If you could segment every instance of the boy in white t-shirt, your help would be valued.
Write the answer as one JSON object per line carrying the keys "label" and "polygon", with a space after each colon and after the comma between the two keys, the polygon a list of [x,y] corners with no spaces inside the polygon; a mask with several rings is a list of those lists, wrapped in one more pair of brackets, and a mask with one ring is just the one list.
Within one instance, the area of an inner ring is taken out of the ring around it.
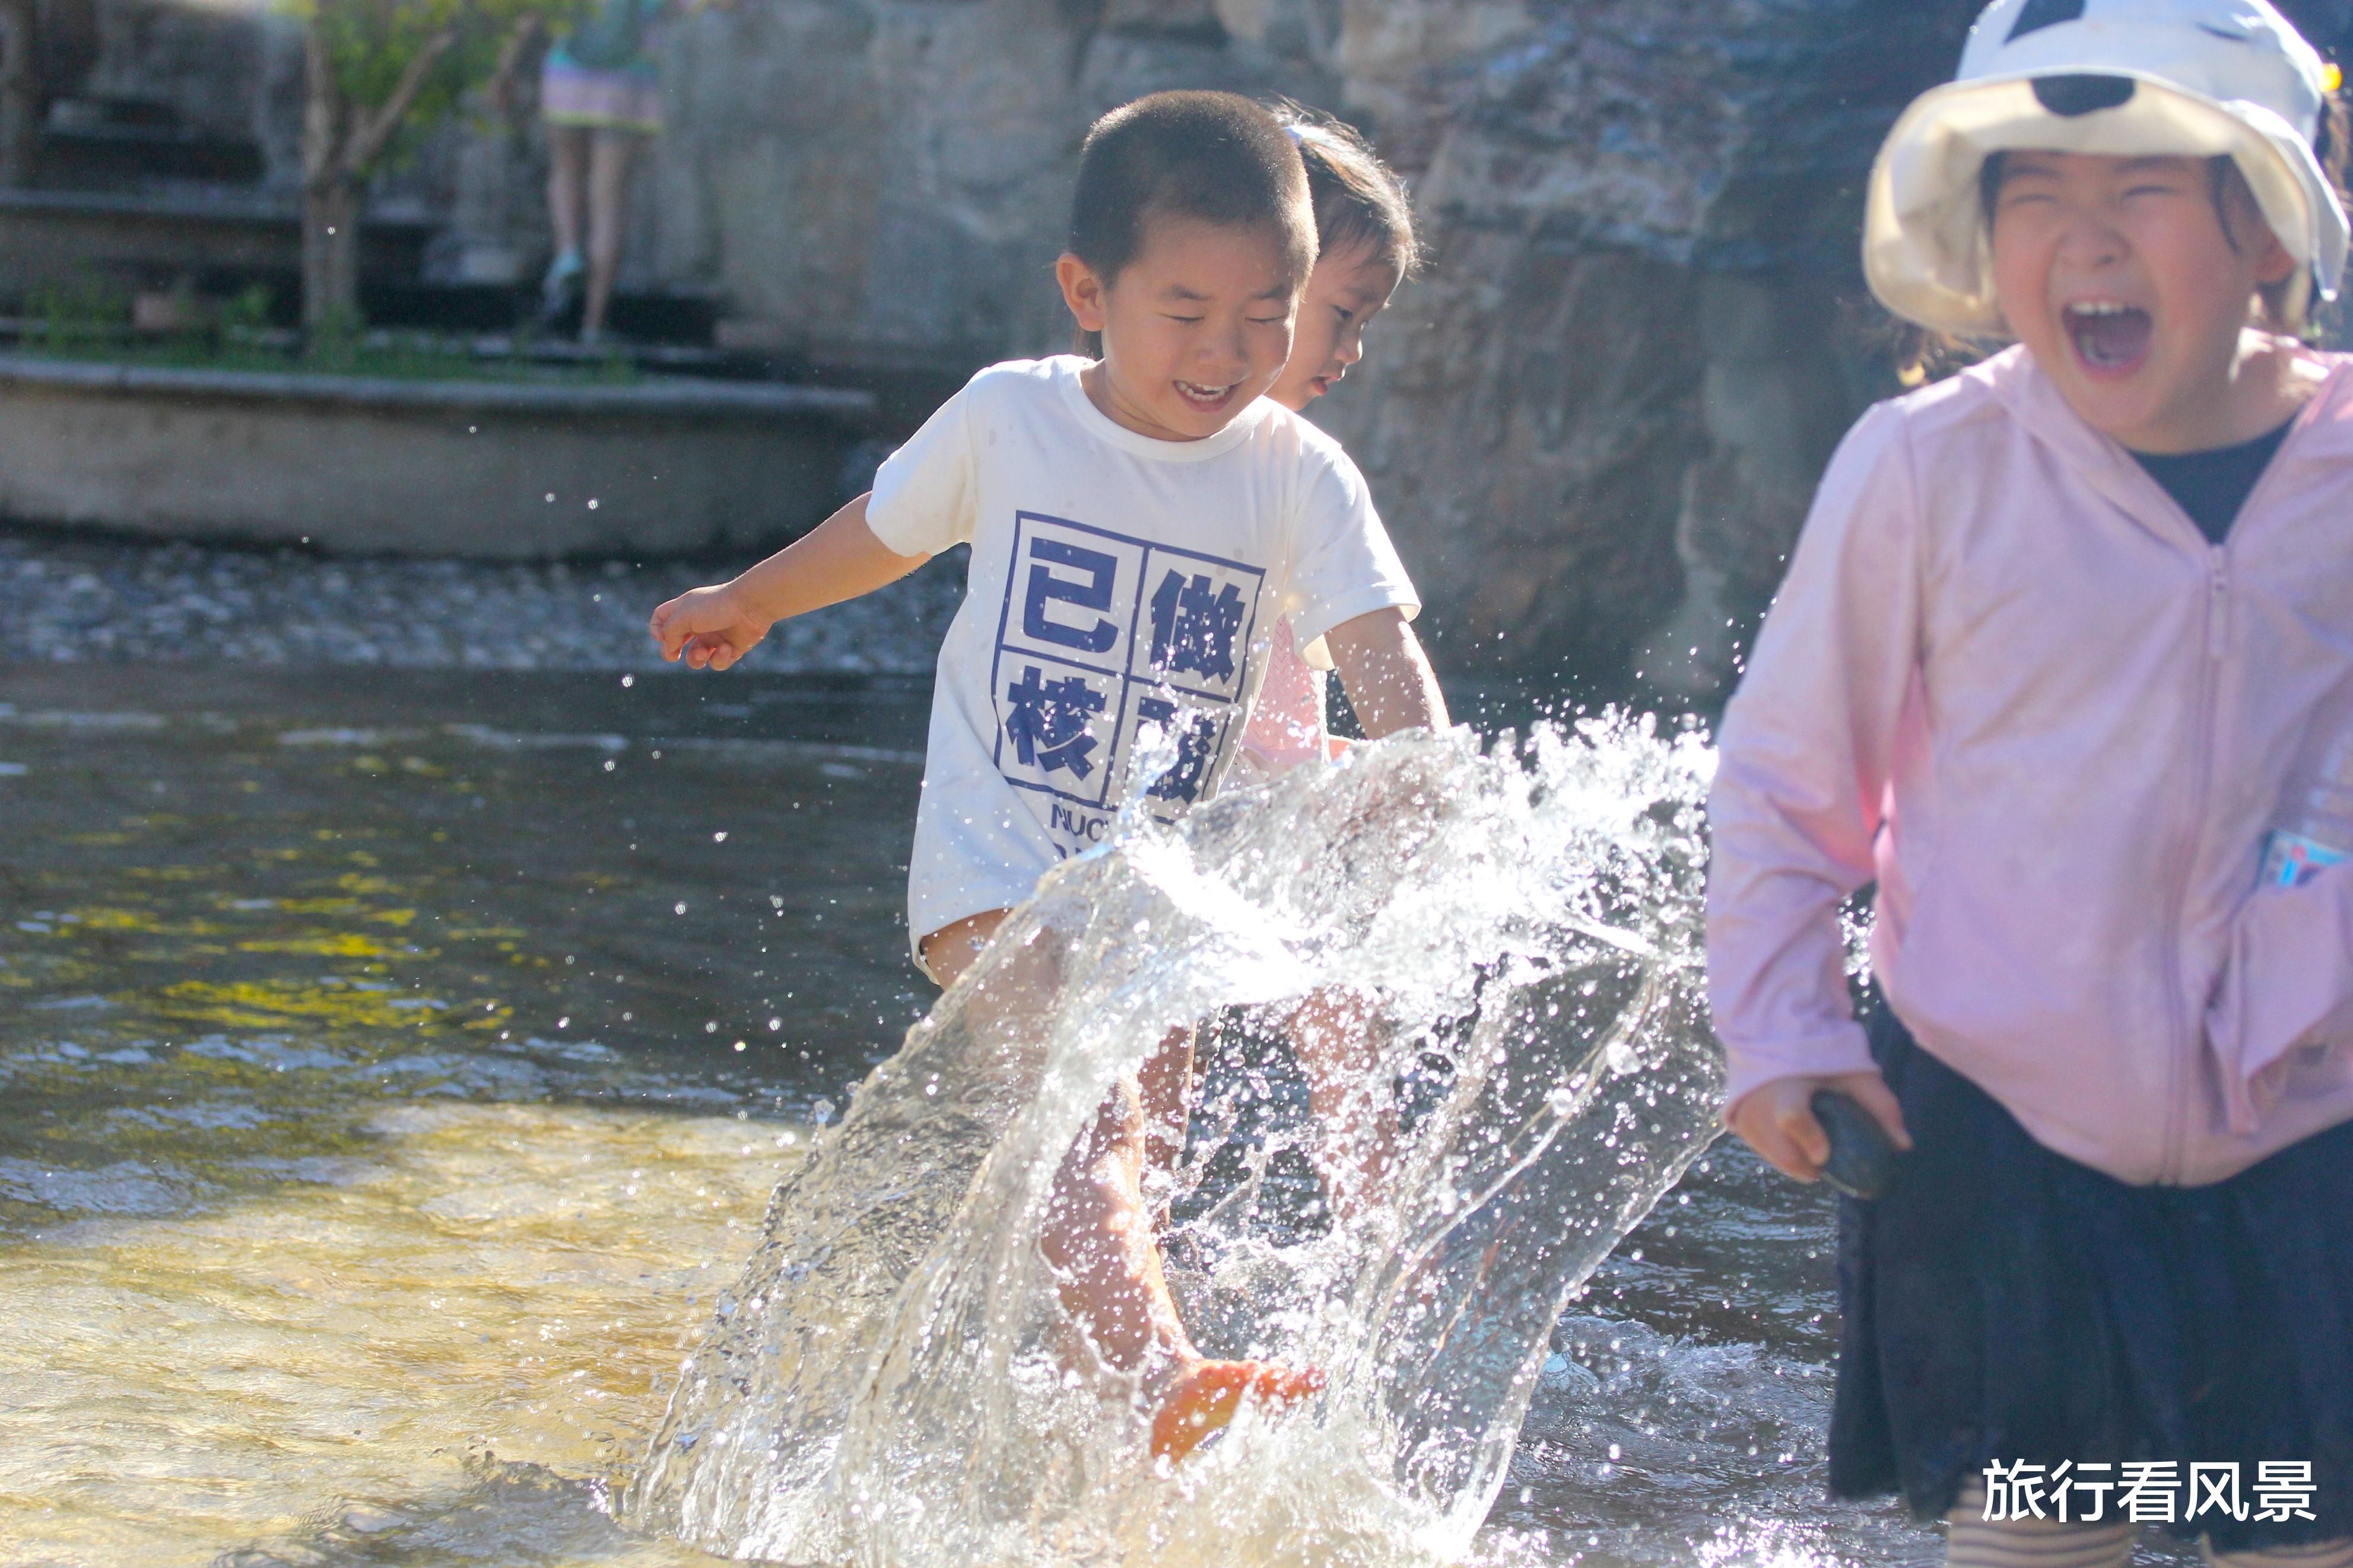
{"label": "boy in white t-shirt", "polygon": [[[875,590],[958,542],[972,546],[966,595],[941,651],[911,872],[909,928],[919,963],[950,986],[1046,869],[1103,839],[1130,783],[1129,752],[1144,726],[1175,727],[1178,759],[1150,788],[1160,805],[1175,810],[1209,795],[1235,753],[1281,620],[1301,646],[1322,637],[1369,735],[1447,724],[1442,698],[1407,622],[1419,605],[1354,466],[1335,441],[1263,396],[1284,367],[1316,233],[1297,148],[1266,110],[1229,93],[1158,93],[1103,117],[1087,138],[1059,282],[1094,357],[1016,362],[983,370],[881,468],[873,491],[730,584],[695,590],[659,607],[651,628],[669,658],[725,669],[779,620]],[[1178,1458],[1229,1418],[1245,1393],[1288,1400],[1316,1385],[1316,1374],[1271,1363],[1209,1362],[1194,1349],[1167,1294],[1141,1187],[1151,1124],[1180,1128],[1192,1047],[1183,1031],[1113,1098],[1060,1172],[1044,1241],[1068,1303],[1111,1363],[1140,1373],[1155,1392],[1154,1448]]]}

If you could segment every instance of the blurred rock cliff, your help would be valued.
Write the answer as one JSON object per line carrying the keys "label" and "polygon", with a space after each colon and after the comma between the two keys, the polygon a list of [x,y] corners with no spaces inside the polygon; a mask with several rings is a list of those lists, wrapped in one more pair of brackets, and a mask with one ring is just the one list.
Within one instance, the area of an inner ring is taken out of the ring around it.
{"label": "blurred rock cliff", "polygon": [[[746,0],[670,23],[659,41],[670,123],[642,181],[625,288],[712,300],[723,340],[814,363],[908,364],[951,377],[995,359],[1060,349],[1069,328],[1050,281],[1078,142],[1094,115],[1143,91],[1184,85],[1293,96],[1359,122],[1409,177],[1432,242],[1430,267],[1375,328],[1368,362],[1314,413],[1354,450],[1430,603],[1423,624],[1446,668],[1702,698],[1722,689],[1774,585],[1823,461],[1858,410],[1894,389],[1884,324],[1864,296],[1855,259],[1860,184],[1880,136],[1905,100],[1951,72],[1974,0]],[[480,112],[448,129],[397,176],[401,199],[438,215],[426,263],[455,280],[529,282],[545,255],[534,135]],[[276,166],[288,142],[282,45],[238,100]],[[2286,5],[2325,47],[2349,41],[2353,0],[2305,0]],[[158,0],[81,0],[102,13],[159,9]],[[185,70],[149,26],[150,68]]]}
{"label": "blurred rock cliff", "polygon": [[1429,273],[1402,291],[1363,366],[1315,415],[1351,445],[1430,602],[1424,627],[1449,668],[1644,685],[1699,697],[1719,687],[1774,583],[1820,465],[1860,405],[1885,390],[1853,261],[1857,184],[1878,137],[1903,100],[1951,68],[1971,7],[1936,0],[754,0],[675,26],[664,47],[676,122],[646,189],[638,268],[716,289],[737,325],[823,357],[901,355],[970,363],[1060,348],[1069,331],[1050,281],[1076,146],[1093,116],[1141,92],[1182,84],[1286,94],[1357,121],[1409,177],[1434,243]]}

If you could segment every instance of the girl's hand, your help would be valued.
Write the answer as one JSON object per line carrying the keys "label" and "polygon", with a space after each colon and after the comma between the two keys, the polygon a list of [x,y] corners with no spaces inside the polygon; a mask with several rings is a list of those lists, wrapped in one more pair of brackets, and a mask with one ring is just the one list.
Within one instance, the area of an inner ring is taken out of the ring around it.
{"label": "girl's hand", "polygon": [[1764,1084],[1745,1095],[1732,1110],[1732,1129],[1771,1164],[1801,1183],[1816,1181],[1830,1152],[1828,1138],[1810,1106],[1814,1092],[1826,1088],[1849,1095],[1873,1115],[1900,1151],[1913,1146],[1898,1102],[1876,1068],[1837,1075],[1780,1079]]}
{"label": "girl's hand", "polygon": [[692,668],[727,669],[737,662],[765,636],[774,622],[759,618],[744,607],[733,584],[695,588],[659,605],[651,617],[649,629],[669,661],[683,658]]}

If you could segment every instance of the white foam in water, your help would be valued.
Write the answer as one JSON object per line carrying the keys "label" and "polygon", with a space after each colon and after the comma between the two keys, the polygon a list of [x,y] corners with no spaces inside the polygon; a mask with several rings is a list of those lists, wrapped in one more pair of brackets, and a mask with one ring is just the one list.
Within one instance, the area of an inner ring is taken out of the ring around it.
{"label": "white foam in water", "polygon": [[[875,1564],[1426,1563],[1460,1557],[1495,1496],[1567,1298],[1712,1138],[1722,1069],[1696,1015],[1701,796],[1711,758],[1697,738],[1602,721],[1481,748],[1467,732],[1394,740],[1161,825],[1132,815],[1103,848],[1060,867],[775,1194],[759,1248],[691,1359],[622,1512],[627,1522],[739,1558]],[[1411,1100],[1401,1157],[1377,1189],[1323,1229],[1248,1230],[1249,1202],[1219,1203],[1187,1228],[1179,1291],[1204,1352],[1322,1368],[1326,1390],[1288,1412],[1254,1411],[1174,1471],[1147,1455],[1148,1410],[1131,1377],[1103,1364],[1060,1304],[1037,1237],[1057,1164],[1108,1092],[1170,1028],[1321,988],[1369,997],[1367,1109]]]}

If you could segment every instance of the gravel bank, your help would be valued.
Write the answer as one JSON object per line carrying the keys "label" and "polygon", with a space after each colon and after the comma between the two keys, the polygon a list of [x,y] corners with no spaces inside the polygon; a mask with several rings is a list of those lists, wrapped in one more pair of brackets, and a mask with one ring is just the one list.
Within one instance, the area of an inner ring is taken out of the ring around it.
{"label": "gravel bank", "polygon": [[[324,558],[295,551],[249,551],[104,540],[0,526],[0,661],[166,661],[596,671],[662,668],[644,626],[653,606],[670,595],[738,570],[745,562],[498,565],[454,561]],[[961,551],[874,595],[787,623],[773,633],[744,667],[770,673],[927,674],[963,590]]]}

